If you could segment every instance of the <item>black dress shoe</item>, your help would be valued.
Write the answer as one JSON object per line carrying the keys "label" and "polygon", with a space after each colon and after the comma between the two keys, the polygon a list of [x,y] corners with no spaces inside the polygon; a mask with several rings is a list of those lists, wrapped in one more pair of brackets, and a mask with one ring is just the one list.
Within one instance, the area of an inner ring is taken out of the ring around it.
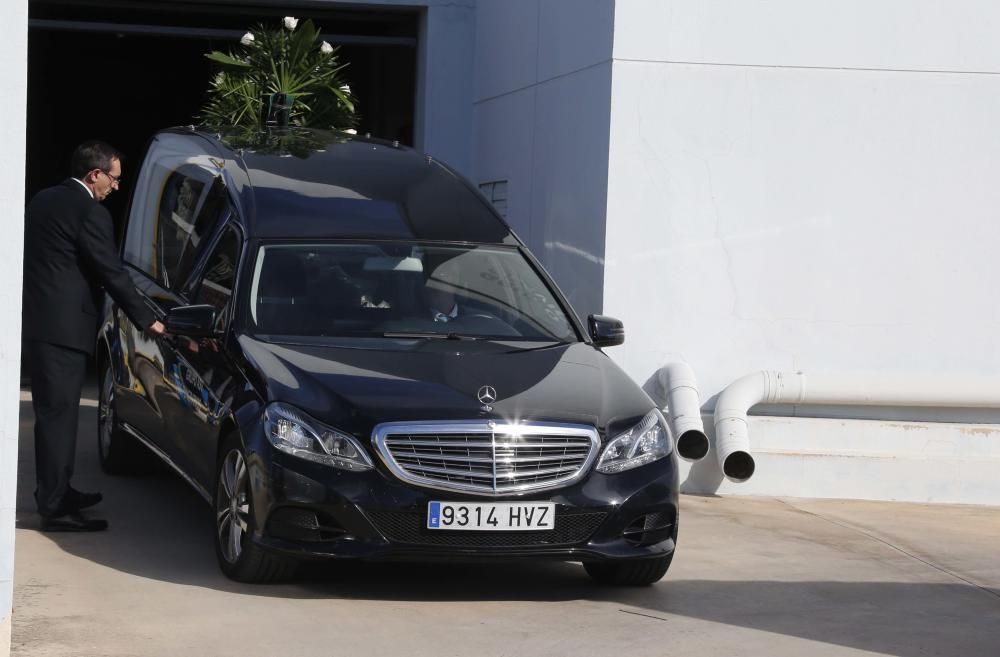
{"label": "black dress shoe", "polygon": [[40,529],[45,532],[87,532],[102,531],[108,528],[107,520],[95,518],[88,518],[77,512],[74,512],[63,515],[55,516],[43,516],[41,520]]}
{"label": "black dress shoe", "polygon": [[83,492],[70,488],[67,492],[64,498],[62,508],[71,513],[77,511],[94,506],[103,500],[103,495],[99,492]]}

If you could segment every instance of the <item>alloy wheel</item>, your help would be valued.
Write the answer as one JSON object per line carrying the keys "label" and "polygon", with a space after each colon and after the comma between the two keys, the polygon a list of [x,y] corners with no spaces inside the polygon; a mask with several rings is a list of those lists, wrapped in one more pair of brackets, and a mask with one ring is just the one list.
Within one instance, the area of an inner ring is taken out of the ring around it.
{"label": "alloy wheel", "polygon": [[217,496],[217,531],[219,544],[223,555],[228,562],[237,563],[243,551],[243,538],[248,528],[249,508],[247,489],[248,481],[246,463],[240,450],[232,449],[226,456],[219,473]]}
{"label": "alloy wheel", "polygon": [[102,455],[108,455],[111,451],[115,421],[114,400],[114,383],[110,367],[105,374],[98,405],[99,438]]}

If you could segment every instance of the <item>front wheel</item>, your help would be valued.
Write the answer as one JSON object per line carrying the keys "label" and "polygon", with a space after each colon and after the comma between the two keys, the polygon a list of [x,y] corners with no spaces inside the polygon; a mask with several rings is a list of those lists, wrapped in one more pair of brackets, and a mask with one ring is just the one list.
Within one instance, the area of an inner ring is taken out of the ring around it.
{"label": "front wheel", "polygon": [[235,434],[227,438],[217,469],[215,502],[216,532],[215,547],[220,568],[226,576],[237,581],[261,583],[283,581],[292,577],[296,569],[296,562],[263,550],[252,541],[251,535],[255,528],[249,471],[241,444]]}

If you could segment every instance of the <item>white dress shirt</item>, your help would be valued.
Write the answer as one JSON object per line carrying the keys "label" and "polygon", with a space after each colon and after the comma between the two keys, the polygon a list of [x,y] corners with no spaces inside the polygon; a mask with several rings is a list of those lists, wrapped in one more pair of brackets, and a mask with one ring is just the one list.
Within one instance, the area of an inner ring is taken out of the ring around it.
{"label": "white dress shirt", "polygon": [[74,178],[73,179],[73,180],[80,184],[82,186],[83,186],[91,197],[92,198],[94,198],[94,195],[91,189],[82,181],[78,179]]}

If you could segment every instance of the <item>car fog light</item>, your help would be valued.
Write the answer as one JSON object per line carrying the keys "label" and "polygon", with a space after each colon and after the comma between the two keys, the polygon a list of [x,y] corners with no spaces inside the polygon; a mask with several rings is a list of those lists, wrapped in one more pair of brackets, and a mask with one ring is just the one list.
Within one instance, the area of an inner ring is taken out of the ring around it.
{"label": "car fog light", "polygon": [[359,471],[371,469],[373,465],[366,452],[354,438],[340,431],[326,426],[293,407],[279,402],[274,402],[267,407],[264,414],[265,432],[272,445],[280,451],[308,460],[320,463],[344,470]]}
{"label": "car fog light", "polygon": [[673,440],[665,421],[658,409],[653,409],[638,424],[611,440],[605,448],[597,464],[597,472],[612,474],[632,469],[656,461],[669,455],[673,450]]}

